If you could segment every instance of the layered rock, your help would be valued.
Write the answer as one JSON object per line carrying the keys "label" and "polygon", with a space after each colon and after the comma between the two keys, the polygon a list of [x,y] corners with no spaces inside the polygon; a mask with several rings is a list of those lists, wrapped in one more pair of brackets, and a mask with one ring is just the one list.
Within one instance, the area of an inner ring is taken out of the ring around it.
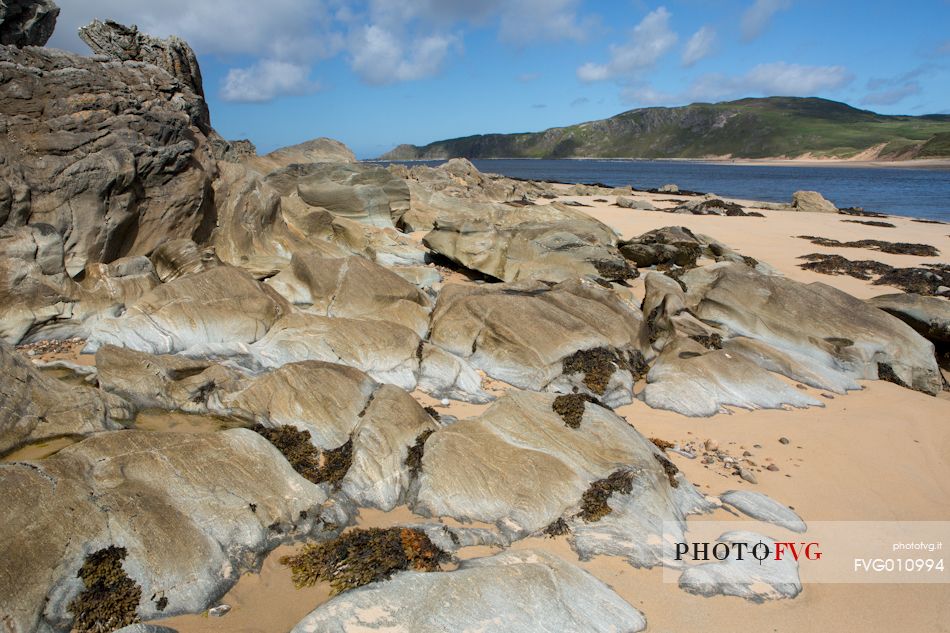
{"label": "layered rock", "polygon": [[64,236],[66,270],[74,276],[89,262],[110,262],[123,256],[147,254],[167,238],[182,237],[200,241],[208,236],[214,223],[211,183],[215,168],[209,152],[204,102],[198,93],[162,68],[149,64],[131,64],[86,57],[51,49],[3,47],[0,51],[0,110],[5,133],[0,141],[0,224],[9,227],[45,223]]}
{"label": "layered rock", "polygon": [[796,191],[793,195],[790,209],[794,211],[822,213],[837,213],[838,209],[834,204],[823,197],[819,192],[813,191]]}
{"label": "layered rock", "polygon": [[64,436],[76,437],[111,429],[121,428],[120,422],[127,420],[131,414],[128,405],[120,399],[89,387],[68,385],[38,372],[28,360],[4,343],[0,341],[0,456],[24,445]]}
{"label": "layered rock", "polygon": [[342,143],[333,139],[321,137],[295,145],[281,148],[262,156],[251,156],[245,161],[248,166],[263,174],[295,164],[324,163],[356,163],[356,158],[352,151]]}
{"label": "layered rock", "polygon": [[411,631],[421,633],[493,630],[503,621],[505,631],[520,633],[544,630],[635,633],[646,628],[646,622],[641,613],[620,598],[604,584],[586,572],[549,553],[539,550],[524,550],[463,562],[457,570],[445,573],[402,572],[388,582],[374,584],[345,593],[320,606],[297,625],[291,633],[361,631]]}
{"label": "layered rock", "polygon": [[727,331],[729,337],[743,336],[764,342],[780,351],[789,351],[798,359],[807,358],[809,366],[855,379],[887,379],[930,394],[940,392],[942,381],[934,357],[933,345],[897,319],[841,291],[821,283],[804,284],[781,277],[762,274],[746,266],[732,263],[721,263],[691,270],[680,278],[688,288],[687,302],[698,317]]}
{"label": "layered rock", "polygon": [[40,462],[0,464],[0,491],[7,505],[0,526],[3,534],[17,536],[0,541],[0,554],[9,573],[0,575],[0,595],[4,595],[4,620],[11,631],[68,630],[82,608],[83,583],[78,573],[84,564],[116,555],[127,578],[123,593],[106,594],[101,610],[129,621],[203,610],[224,593],[245,570],[255,567],[270,548],[301,535],[317,534],[324,528],[319,518],[326,494],[296,473],[280,453],[261,436],[248,430],[238,429],[216,433],[196,434],[126,431],[99,433]]}
{"label": "layered rock", "polygon": [[944,366],[950,365],[950,302],[942,298],[924,296],[912,293],[903,293],[878,296],[868,300],[868,303],[898,318],[909,325],[922,336],[934,344],[938,360]]}
{"label": "layered rock", "polygon": [[[502,397],[478,418],[458,422],[435,431],[425,442],[413,509],[416,513],[492,523],[503,533],[519,538],[562,520],[575,532],[573,544],[584,557],[600,553],[622,554],[637,565],[655,566],[664,556],[663,522],[683,526],[687,514],[705,509],[706,503],[649,440],[640,435],[631,425],[607,409],[591,404],[585,405],[578,425],[569,426],[558,412],[554,395],[519,392]],[[622,480],[623,485],[599,499],[597,491],[610,478]]]}
{"label": "layered rock", "polygon": [[418,288],[395,273],[363,257],[327,258],[318,253],[298,251],[294,254],[289,268],[267,282],[273,288],[292,303],[312,313],[330,317],[360,318],[393,322],[407,327],[423,338],[428,330],[429,299]]}
{"label": "layered rock", "polygon": [[625,302],[614,292],[591,282],[575,280],[550,288],[538,282],[515,284],[475,286],[449,285],[442,290],[432,316],[430,341],[484,371],[492,377],[524,389],[586,393],[612,406],[630,401],[633,381],[643,359],[638,349],[642,316],[637,308]]}
{"label": "layered rock", "polygon": [[179,278],[157,287],[129,305],[123,315],[100,319],[91,329],[86,351],[95,351],[105,343],[156,354],[181,352],[197,346],[220,345],[232,348],[257,341],[291,308],[281,297],[240,269],[228,266],[218,266],[202,272]]}

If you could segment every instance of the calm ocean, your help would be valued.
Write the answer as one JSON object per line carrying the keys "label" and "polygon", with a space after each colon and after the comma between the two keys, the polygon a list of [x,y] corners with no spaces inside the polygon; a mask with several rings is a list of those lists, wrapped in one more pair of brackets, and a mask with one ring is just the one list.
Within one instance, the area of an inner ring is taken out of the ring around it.
{"label": "calm ocean", "polygon": [[[672,182],[684,189],[714,193],[725,196],[788,203],[794,190],[816,190],[840,207],[862,207],[869,211],[920,218],[950,221],[950,169],[826,167],[805,167],[738,165],[673,161],[621,160],[543,160],[487,159],[472,161],[480,170],[524,179],[590,183],[599,182],[614,186],[630,185],[642,189],[656,188]],[[436,165],[444,161],[423,161],[423,164]]]}

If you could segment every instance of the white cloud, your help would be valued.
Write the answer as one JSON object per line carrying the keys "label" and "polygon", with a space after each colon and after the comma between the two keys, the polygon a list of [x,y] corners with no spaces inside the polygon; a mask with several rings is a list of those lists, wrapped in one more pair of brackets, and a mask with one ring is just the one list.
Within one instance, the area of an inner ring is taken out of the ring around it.
{"label": "white cloud", "polygon": [[853,75],[844,66],[806,66],[781,62],[757,65],[745,74],[738,76],[730,76],[718,73],[711,73],[700,76],[686,90],[675,93],[660,92],[644,84],[629,85],[621,94],[626,103],[645,105],[665,105],[707,101],[719,101],[752,96],[814,96],[843,88],[853,80]]}
{"label": "white cloud", "polygon": [[869,105],[893,105],[901,101],[910,96],[918,94],[922,91],[920,84],[914,80],[905,84],[891,88],[879,90],[866,95],[862,101],[862,104]]}
{"label": "white cloud", "polygon": [[403,81],[417,80],[434,75],[439,71],[450,49],[457,45],[457,40],[453,36],[433,35],[415,40],[406,41],[395,34],[379,26],[374,25],[365,27],[356,33],[352,47],[352,68],[368,83],[380,85]]}
{"label": "white cloud", "polygon": [[256,103],[269,101],[281,95],[298,95],[311,93],[319,90],[319,85],[309,79],[310,66],[275,60],[262,60],[246,68],[231,68],[222,83],[221,98],[227,101]]}
{"label": "white cloud", "polygon": [[716,42],[716,32],[711,26],[703,26],[690,37],[683,51],[682,58],[682,62],[684,66],[688,67],[692,66],[701,60],[709,56],[714,51]]}
{"label": "white cloud", "polygon": [[669,27],[671,15],[663,6],[646,15],[641,22],[631,31],[629,39],[626,43],[610,47],[611,58],[607,64],[586,63],[577,69],[577,76],[581,81],[590,82],[616,78],[628,78],[640,71],[650,68],[676,44],[677,36]]}
{"label": "white cloud", "polygon": [[789,9],[792,3],[791,0],[755,0],[753,4],[744,13],[741,20],[741,26],[742,36],[745,41],[750,41],[755,39],[761,35],[768,27],[774,15],[780,11]]}
{"label": "white cloud", "polygon": [[[508,42],[521,44],[527,42],[541,40],[568,40],[583,41],[593,26],[591,19],[583,19],[578,16],[577,10],[580,3],[576,0],[516,0],[502,3],[503,8],[500,19],[499,37]],[[476,1],[468,4],[478,4]]]}

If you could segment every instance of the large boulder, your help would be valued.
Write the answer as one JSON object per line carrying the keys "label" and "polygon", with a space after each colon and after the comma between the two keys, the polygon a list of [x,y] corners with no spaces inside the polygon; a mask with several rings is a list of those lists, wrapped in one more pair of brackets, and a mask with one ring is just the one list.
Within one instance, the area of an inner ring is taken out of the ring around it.
{"label": "large boulder", "polygon": [[293,164],[269,174],[264,180],[284,197],[293,197],[308,207],[326,210],[335,215],[380,227],[393,228],[395,219],[409,207],[409,191],[405,181],[394,176],[385,168],[347,163],[311,163],[307,164]]}
{"label": "large boulder", "polygon": [[827,213],[837,213],[838,209],[834,204],[826,199],[818,191],[797,191],[793,193],[791,210],[802,212]]}
{"label": "large boulder", "polygon": [[350,631],[411,631],[415,633],[441,633],[447,631],[480,631],[503,630],[510,633],[529,633],[539,631],[586,631],[592,633],[634,633],[647,627],[642,614],[619,597],[607,586],[588,573],[543,550],[524,550],[463,562],[457,570],[445,573],[403,572],[386,582],[376,583],[347,592],[320,606],[295,626],[291,633],[342,633]]}
{"label": "large boulder", "polygon": [[91,327],[86,349],[93,352],[105,343],[156,354],[177,353],[199,345],[220,345],[233,347],[254,342],[262,337],[291,308],[279,295],[241,270],[230,266],[218,266],[202,272],[182,277],[161,285],[130,304],[121,316],[100,319]]}
{"label": "large boulder", "polygon": [[575,280],[550,288],[539,282],[482,286],[450,285],[443,288],[432,316],[430,341],[484,371],[490,376],[524,389],[586,393],[612,406],[629,402],[640,359],[638,343],[642,319],[640,311],[617,294],[592,282]]}
{"label": "large boulder", "polygon": [[461,421],[435,431],[424,444],[418,484],[411,508],[422,515],[445,516],[494,524],[500,532],[518,539],[560,521],[575,534],[572,545],[585,557],[601,553],[624,555],[637,565],[656,566],[665,554],[661,537],[666,521],[669,531],[685,526],[685,515],[707,507],[703,499],[652,442],[610,410],[588,403],[581,405],[581,419],[572,427],[558,411],[560,402],[554,395],[515,391],[496,402],[478,418]]}
{"label": "large boulder", "polygon": [[[250,430],[236,429],[216,433],[188,434],[126,430],[98,434],[40,461],[0,464],[0,491],[6,508],[0,517],[0,550],[5,572],[0,577],[5,627],[12,632],[70,630],[75,616],[87,610],[116,619],[99,625],[116,628],[131,621],[205,610],[248,570],[256,567],[270,548],[305,535],[318,536],[325,527],[320,511],[327,497],[321,488],[303,479],[268,441]],[[95,575],[108,574],[99,581],[114,590],[102,590]],[[91,585],[86,592],[80,570]]]}
{"label": "large boulder", "polygon": [[804,284],[779,276],[763,274],[742,264],[719,263],[689,271],[680,278],[687,288],[687,303],[696,316],[726,332],[725,338],[746,337],[761,341],[778,350],[791,352],[798,361],[806,357],[812,366],[853,379],[885,379],[931,394],[937,394],[942,388],[942,381],[934,355],[933,345],[900,320],[846,293],[821,283]]}
{"label": "large boulder", "polygon": [[330,317],[362,318],[372,320],[390,321],[407,327],[423,338],[428,330],[430,302],[427,296],[415,286],[395,273],[363,257],[328,258],[312,251],[299,251],[293,254],[290,267],[267,282],[273,288],[292,303],[309,312]]}
{"label": "large boulder", "polygon": [[4,0],[0,5],[0,44],[10,46],[44,46],[53,34],[56,22],[60,9],[52,0]]}
{"label": "large boulder", "polygon": [[215,224],[211,185],[215,167],[211,159],[204,99],[189,86],[163,68],[147,63],[126,63],[82,56],[52,49],[4,47],[0,50],[0,124],[5,129],[0,142],[0,226],[17,227],[29,224],[48,224],[65,237],[65,267],[72,276],[82,271],[87,262],[109,262],[127,255],[146,255],[166,239],[180,237],[203,241]]}
{"label": "large boulder", "polygon": [[504,227],[479,219],[460,223],[440,220],[424,238],[423,243],[433,251],[467,268],[506,282],[534,280],[556,283],[575,277],[589,276],[618,281],[636,277],[636,269],[631,269],[616,248],[617,236],[611,229],[593,220],[571,220],[560,222],[530,222]]}
{"label": "large boulder", "polygon": [[121,428],[119,421],[129,418],[129,409],[122,400],[90,387],[74,386],[42,374],[34,368],[30,362],[5,343],[0,342],[0,455],[10,452],[24,445],[60,437],[77,437],[106,430]]}

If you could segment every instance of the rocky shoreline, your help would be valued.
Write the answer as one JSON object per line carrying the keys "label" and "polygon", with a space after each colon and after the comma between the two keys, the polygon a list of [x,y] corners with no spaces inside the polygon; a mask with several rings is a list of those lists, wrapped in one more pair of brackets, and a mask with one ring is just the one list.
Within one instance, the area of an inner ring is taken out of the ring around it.
{"label": "rocky shoreline", "polygon": [[[434,167],[362,164],[338,141],[320,139],[260,156],[248,141],[227,142],[213,130],[196,57],[182,39],[161,40],[114,22],[94,22],[80,32],[95,54],[87,57],[46,48],[58,10],[50,0],[23,1],[0,11],[0,366],[0,493],[7,502],[0,524],[0,619],[6,631],[160,631],[158,620],[183,631],[225,630],[247,617],[265,631],[472,630],[504,622],[504,630],[640,631],[654,614],[629,596],[635,585],[605,578],[593,559],[617,572],[670,568],[682,573],[668,594],[739,596],[751,603],[797,601],[802,587],[795,564],[765,575],[731,560],[687,568],[671,559],[669,529],[685,540],[691,517],[721,513],[724,503],[760,522],[764,540],[776,515],[798,532],[803,520],[783,504],[749,487],[792,479],[784,439],[768,456],[683,432],[669,419],[714,425],[728,414],[761,418],[800,409],[848,424],[836,403],[880,392],[946,419],[950,276],[938,259],[950,244],[895,218],[900,227],[864,226],[814,192],[799,192],[789,206],[739,201],[667,187],[653,192],[522,181],[481,173],[465,159]],[[752,253],[740,237],[785,222],[814,234],[786,241],[820,249],[869,250],[886,261],[799,265],[777,252]],[[283,574],[283,600],[307,607],[293,622],[277,603],[244,608],[234,598],[245,584]],[[864,236],[894,228],[898,243]],[[728,479],[712,490],[702,471]],[[652,224],[632,232],[624,221]]]}

